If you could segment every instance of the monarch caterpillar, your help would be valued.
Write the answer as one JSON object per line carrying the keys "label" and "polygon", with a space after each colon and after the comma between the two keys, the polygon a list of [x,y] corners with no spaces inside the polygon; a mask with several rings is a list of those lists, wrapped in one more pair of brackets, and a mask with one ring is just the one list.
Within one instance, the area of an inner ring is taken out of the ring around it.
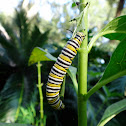
{"label": "monarch caterpillar", "polygon": [[80,46],[82,42],[85,37],[83,33],[81,32],[77,32],[77,33],[73,39],[68,40],[67,44],[66,45],[61,52],[62,53],[58,56],[57,60],[54,65],[51,69],[50,73],[49,73],[46,89],[46,96],[49,104],[55,109],[59,110],[64,109],[65,105],[62,102],[62,100],[60,100],[59,92],[60,92],[61,85],[63,81],[63,79],[67,71],[67,70],[71,64],[73,59],[77,53],[77,51]]}

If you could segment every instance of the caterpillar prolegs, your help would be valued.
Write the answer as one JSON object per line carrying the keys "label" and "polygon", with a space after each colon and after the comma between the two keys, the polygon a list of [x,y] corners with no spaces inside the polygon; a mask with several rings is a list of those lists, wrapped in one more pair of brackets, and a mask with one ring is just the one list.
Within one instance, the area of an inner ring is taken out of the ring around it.
{"label": "caterpillar prolegs", "polygon": [[51,69],[50,74],[49,72],[48,80],[46,88],[46,96],[49,104],[55,109],[59,110],[64,109],[65,106],[60,99],[59,93],[61,88],[61,85],[63,81],[63,79],[67,71],[67,70],[71,64],[73,59],[77,53],[77,51],[80,46],[82,42],[85,37],[83,33],[81,32],[77,32],[77,33],[73,39],[68,40],[67,44],[66,45],[61,52],[62,53],[58,56],[57,60],[54,65]]}

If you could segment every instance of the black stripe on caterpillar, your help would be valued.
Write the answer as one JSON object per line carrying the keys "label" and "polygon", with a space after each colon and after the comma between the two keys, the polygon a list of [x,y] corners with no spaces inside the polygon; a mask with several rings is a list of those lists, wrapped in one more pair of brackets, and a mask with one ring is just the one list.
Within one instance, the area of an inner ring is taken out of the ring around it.
{"label": "black stripe on caterpillar", "polygon": [[77,51],[80,46],[82,42],[85,37],[83,33],[81,32],[77,32],[77,33],[73,39],[68,40],[67,44],[66,45],[61,52],[62,53],[58,56],[57,60],[54,65],[51,69],[50,74],[49,72],[48,80],[46,88],[46,96],[49,104],[55,109],[60,110],[65,108],[65,106],[60,99],[59,93],[61,88],[61,85],[63,81],[63,79],[67,71],[67,70],[71,64],[73,59],[77,53]]}

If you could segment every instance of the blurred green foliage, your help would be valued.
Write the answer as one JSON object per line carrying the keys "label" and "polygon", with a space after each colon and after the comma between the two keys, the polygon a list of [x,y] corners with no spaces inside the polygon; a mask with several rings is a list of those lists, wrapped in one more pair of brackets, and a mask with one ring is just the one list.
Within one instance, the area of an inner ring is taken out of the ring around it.
{"label": "blurred green foliage", "polygon": [[[5,117],[7,112],[12,111],[13,115],[20,104],[25,107],[32,99],[33,92],[36,90],[36,77],[37,79],[36,73],[36,69],[34,66],[28,67],[28,62],[30,54],[34,47],[38,46],[42,47],[47,40],[48,38],[49,30],[45,31],[46,32],[41,33],[37,25],[33,19],[28,19],[26,15],[26,11],[25,10],[21,8],[17,8],[15,11],[15,16],[12,22],[1,22],[1,26],[4,30],[0,35],[0,42],[1,46],[0,48],[1,52],[0,59],[0,70],[1,82],[0,103],[0,112],[0,116],[1,120],[3,117],[3,121],[7,121],[8,119],[7,118],[9,117]],[[20,94],[23,86],[23,98],[19,97],[22,97]],[[15,119],[14,120],[15,116],[11,117],[10,121],[14,121]],[[19,99],[21,99],[21,101],[19,101]]]}

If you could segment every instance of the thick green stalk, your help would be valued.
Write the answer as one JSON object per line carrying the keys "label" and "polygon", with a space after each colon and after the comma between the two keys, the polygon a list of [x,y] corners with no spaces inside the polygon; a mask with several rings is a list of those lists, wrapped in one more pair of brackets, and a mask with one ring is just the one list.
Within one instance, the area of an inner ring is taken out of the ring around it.
{"label": "thick green stalk", "polygon": [[[78,64],[79,64],[78,68],[79,72],[79,77],[78,92],[78,126],[87,126],[87,99],[86,101],[85,97],[87,93],[87,68],[88,62],[87,64],[88,60],[88,51],[87,46],[88,40],[87,42],[88,38],[87,29],[88,28],[87,23],[88,25],[88,19],[86,14],[84,18],[85,26],[85,31],[82,31],[86,36],[83,42],[82,43],[81,47],[79,51],[79,60]],[[84,9],[85,5],[84,4],[84,0],[80,0],[80,12]]]}
{"label": "thick green stalk", "polygon": [[38,85],[37,86],[39,90],[40,102],[40,118],[41,122],[40,120],[40,126],[44,126],[43,119],[44,121],[43,116],[44,118],[43,109],[43,98],[42,89],[41,76],[41,65],[39,60],[37,65],[38,71]]}

